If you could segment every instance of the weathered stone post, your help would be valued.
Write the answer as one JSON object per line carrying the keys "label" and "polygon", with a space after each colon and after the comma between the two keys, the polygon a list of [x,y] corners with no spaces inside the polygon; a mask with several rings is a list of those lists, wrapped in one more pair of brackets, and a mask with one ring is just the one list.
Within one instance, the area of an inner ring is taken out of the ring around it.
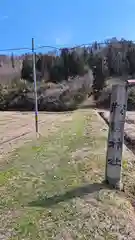
{"label": "weathered stone post", "polygon": [[120,188],[122,181],[121,177],[122,165],[122,155],[124,136],[124,126],[126,113],[127,103],[127,86],[128,85],[125,84],[121,85],[113,85],[112,90],[111,102],[110,111],[110,121],[109,125],[108,142],[107,152],[106,161],[105,177],[105,181],[114,187]]}

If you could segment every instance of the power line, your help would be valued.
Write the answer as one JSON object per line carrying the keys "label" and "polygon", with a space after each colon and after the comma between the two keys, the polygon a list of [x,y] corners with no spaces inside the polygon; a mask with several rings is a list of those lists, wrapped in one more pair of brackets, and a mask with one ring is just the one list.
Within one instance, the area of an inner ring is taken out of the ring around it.
{"label": "power line", "polygon": [[61,49],[53,46],[43,46],[45,45],[41,46],[34,49],[36,50],[44,48],[51,48],[56,50],[60,50]]}
{"label": "power line", "polygon": [[30,48],[24,48],[20,47],[22,48],[18,48],[4,49],[0,49],[0,52],[10,51],[14,51],[25,50],[33,50]]}
{"label": "power line", "polygon": [[[68,49],[72,49],[70,50],[78,48],[85,46],[83,47],[87,46],[89,47],[95,45],[93,44],[97,44],[97,46],[106,45],[107,43],[107,41],[101,42],[95,42],[97,41],[90,43],[86,43],[78,45],[74,45],[73,47],[67,47],[67,46],[60,48],[53,46],[47,45],[43,45],[39,47],[35,47],[34,51],[35,50],[37,50],[45,48],[50,48],[60,51],[63,49],[67,48]],[[14,48],[4,49],[0,49],[0,52],[10,52],[14,51],[27,50],[32,51],[32,48],[27,48],[21,47],[19,48]],[[128,41],[134,43],[135,43],[135,41]],[[117,43],[116,41],[116,44],[120,42],[122,41],[118,41]],[[115,44],[115,42],[111,42],[114,44]],[[109,44],[109,41],[108,42]]]}

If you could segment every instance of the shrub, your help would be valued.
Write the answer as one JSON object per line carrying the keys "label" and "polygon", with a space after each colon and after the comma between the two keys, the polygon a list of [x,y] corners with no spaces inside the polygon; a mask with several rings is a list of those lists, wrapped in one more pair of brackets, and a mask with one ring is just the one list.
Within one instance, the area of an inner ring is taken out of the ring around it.
{"label": "shrub", "polygon": [[[110,88],[104,88],[100,97],[97,101],[96,103],[97,107],[104,108],[110,108],[111,95],[112,89]],[[135,110],[135,87],[129,87],[128,92],[127,106],[127,110]]]}
{"label": "shrub", "polygon": [[131,87],[128,91],[128,110],[135,110],[135,87]]}
{"label": "shrub", "polygon": [[[56,111],[63,111],[72,110],[76,109],[81,102],[86,98],[88,94],[91,90],[93,81],[93,76],[91,71],[89,70],[88,74],[87,74],[83,77],[78,77],[71,79],[67,82],[68,81],[64,81],[61,83],[56,84],[52,83],[38,83],[37,87],[38,101],[38,106],[39,110]],[[26,110],[24,111],[34,110],[35,103],[34,94],[34,89],[33,84],[26,82],[28,81],[22,80],[17,80],[19,81],[14,80],[9,86],[3,87],[0,90],[0,99],[1,97],[0,108],[2,110]]]}

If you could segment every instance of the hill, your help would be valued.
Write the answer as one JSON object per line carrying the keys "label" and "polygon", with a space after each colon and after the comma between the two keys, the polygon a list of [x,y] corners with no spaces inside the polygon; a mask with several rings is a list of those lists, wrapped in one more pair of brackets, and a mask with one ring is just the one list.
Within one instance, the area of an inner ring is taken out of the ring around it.
{"label": "hill", "polygon": [[[134,78],[135,70],[135,46],[134,42],[124,39],[118,40],[113,38],[102,44],[96,42],[87,47],[77,47],[69,49],[67,48],[61,49],[58,55],[36,53],[36,73],[38,85],[38,89],[39,109],[42,110],[58,111],[72,109],[77,107],[77,100],[73,108],[73,99],[76,99],[76,94],[78,97],[80,91],[80,87],[76,88],[76,93],[72,91],[72,84],[79,85],[79,81],[75,79],[84,79],[81,89],[81,95],[79,103],[85,99],[88,94],[92,92],[96,102],[100,101],[100,96],[105,94],[106,88],[106,81],[110,78],[120,78],[124,81],[130,77]],[[7,56],[1,56],[2,62],[0,69],[1,86],[0,87],[0,98],[1,102],[0,107],[1,110],[9,110],[13,109],[20,110],[34,110],[34,99],[33,94],[34,90],[32,86],[33,84],[32,54],[27,54],[19,57],[12,54],[11,59]],[[134,105],[134,88],[130,93],[130,99],[131,105]],[[89,77],[89,84],[92,88],[87,89],[86,79],[85,76],[89,76],[89,72],[91,72],[91,77]],[[72,104],[67,107],[65,102],[65,100],[69,102],[70,97],[72,100]],[[53,89],[46,90],[49,82]],[[55,103],[51,104],[53,100],[50,101],[51,92]],[[58,93],[58,89],[62,89],[63,87],[64,91]],[[73,82],[72,83],[69,88],[69,82]],[[84,95],[82,93],[84,88]],[[66,97],[62,98],[64,94]],[[65,92],[66,87],[68,90]],[[48,100],[48,94],[49,96],[49,103]],[[62,97],[60,97],[61,93]]]}

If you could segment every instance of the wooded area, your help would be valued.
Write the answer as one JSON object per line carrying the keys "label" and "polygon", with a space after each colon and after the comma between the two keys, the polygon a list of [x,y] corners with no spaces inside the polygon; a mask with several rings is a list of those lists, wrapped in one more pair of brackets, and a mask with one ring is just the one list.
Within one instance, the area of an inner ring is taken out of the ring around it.
{"label": "wooded area", "polygon": [[[106,41],[102,44],[95,42],[90,46],[86,47],[87,46],[78,47],[67,49],[67,48],[60,50],[56,57],[56,55],[37,53],[36,56],[36,70],[38,85],[38,95],[44,99],[48,96],[47,88],[48,90],[48,82],[53,83],[53,88],[49,87],[49,94],[56,102],[56,98],[60,100],[61,92],[69,98],[73,85],[76,85],[76,95],[80,94],[80,82],[82,83],[81,88],[81,95],[80,99],[84,100],[87,95],[92,92],[96,101],[105,87],[106,79],[114,77],[119,77],[123,76],[126,80],[129,76],[133,78],[135,73],[135,43],[124,39],[118,40],[114,37],[113,39]],[[0,98],[1,100],[0,109],[9,109],[12,102],[16,102],[16,105],[12,104],[13,108],[18,105],[18,109],[20,105],[19,101],[23,102],[22,105],[27,105],[30,100],[34,105],[33,90],[32,55],[28,54],[17,57],[12,54],[10,59],[6,56],[0,56],[0,72],[6,65],[5,60],[11,64],[12,68],[19,75],[15,75],[11,82],[7,84],[1,84],[1,94]],[[88,86],[89,81],[89,89],[86,90],[85,84]],[[134,97],[134,92],[132,88],[132,95],[132,100]],[[41,107],[45,110],[47,108]],[[84,78],[84,82],[81,80]],[[66,86],[66,92],[64,91]],[[41,100],[39,104],[41,104]],[[48,103],[44,105],[48,105]]]}

